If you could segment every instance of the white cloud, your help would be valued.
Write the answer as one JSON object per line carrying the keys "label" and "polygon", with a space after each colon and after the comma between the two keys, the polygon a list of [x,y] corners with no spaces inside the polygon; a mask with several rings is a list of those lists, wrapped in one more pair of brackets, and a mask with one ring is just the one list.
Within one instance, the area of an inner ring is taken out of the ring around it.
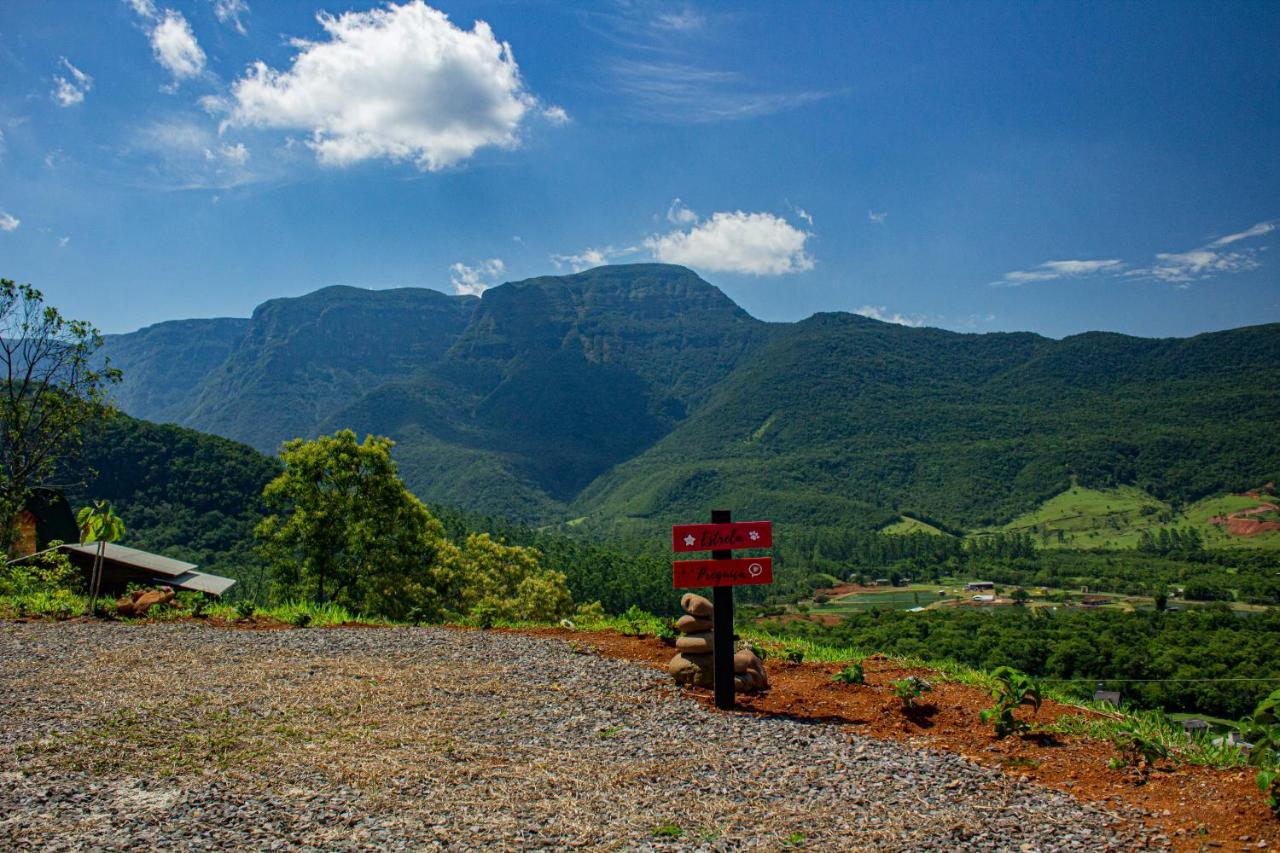
{"label": "white cloud", "polygon": [[878,306],[865,305],[853,312],[858,315],[879,321],[911,327],[919,327],[923,325],[923,320],[917,317],[906,315],[896,312],[889,312],[886,306],[882,305]]}
{"label": "white cloud", "polygon": [[808,225],[812,227],[814,223],[812,215],[802,208],[796,207],[794,211],[797,217],[805,221]]}
{"label": "white cloud", "polygon": [[247,16],[249,12],[249,4],[244,0],[214,0],[214,13],[219,22],[232,27],[241,35],[247,35],[247,30],[242,20],[242,16]]}
{"label": "white cloud", "polygon": [[642,115],[655,120],[682,123],[699,123],[751,118],[798,108],[838,94],[830,91],[769,91],[754,87],[743,75],[736,72],[707,68],[691,63],[646,58],[613,60],[608,69],[614,88],[629,100],[627,110],[630,115]]}
{"label": "white cloud", "polygon": [[[309,144],[322,164],[343,166],[371,159],[412,160],[423,170],[438,170],[459,164],[484,146],[515,148],[524,116],[539,105],[526,90],[509,44],[497,40],[488,24],[478,20],[469,32],[455,27],[443,13],[418,0],[336,17],[322,13],[317,18],[328,37],[323,41],[294,40],[299,51],[288,70],[278,71],[258,61],[233,86],[229,125],[308,130]],[[547,107],[544,114],[553,122],[568,117],[561,108]]]}
{"label": "white cloud", "polygon": [[1118,273],[1123,269],[1124,263],[1116,258],[1103,260],[1060,260],[1048,261],[1028,270],[1013,271],[1005,274],[1001,279],[990,283],[993,287],[1015,287],[1026,283],[1083,277],[1097,275],[1110,275]]}
{"label": "white cloud", "polygon": [[1257,248],[1251,247],[1222,251],[1223,247],[1267,235],[1276,230],[1276,222],[1266,221],[1254,225],[1247,229],[1214,240],[1201,247],[1187,251],[1157,253],[1151,266],[1130,271],[1127,276],[1156,280],[1186,287],[1195,281],[1210,278],[1220,274],[1232,274],[1256,269],[1262,266],[1257,254],[1266,247]]}
{"label": "white cloud", "polygon": [[145,169],[160,179],[163,186],[172,189],[214,189],[241,185],[260,179],[248,167],[250,153],[243,143],[232,143],[215,135],[205,124],[188,117],[175,117],[143,127],[135,135],[125,153],[138,155]]}
{"label": "white cloud", "polygon": [[656,16],[653,22],[656,29],[682,32],[692,32],[702,29],[706,24],[706,18],[691,8],[685,8],[679,12],[673,13],[661,13]]}
{"label": "white cloud", "polygon": [[60,64],[66,71],[68,76],[54,75],[55,89],[50,93],[53,100],[62,107],[69,107],[83,102],[86,94],[92,89],[94,79],[75,66],[63,56],[60,60]]}
{"label": "white cloud", "polygon": [[158,9],[153,0],[125,0],[132,10],[144,20],[143,29],[147,33],[156,61],[169,72],[173,79],[172,85],[164,88],[171,92],[183,80],[198,77],[204,73],[206,57],[185,17],[179,12],[172,9]]}
{"label": "white cloud", "polygon": [[497,283],[497,279],[505,273],[505,265],[499,257],[480,261],[475,267],[458,262],[450,266],[452,286],[457,294],[478,296]]}
{"label": "white cloud", "polygon": [[0,231],[9,232],[15,231],[19,227],[21,220],[14,216],[4,211],[0,211]]}
{"label": "white cloud", "polygon": [[887,211],[880,211],[868,210],[867,216],[869,221],[875,224],[884,224],[887,218]]}
{"label": "white cloud", "polygon": [[562,125],[568,123],[570,119],[568,113],[560,106],[553,105],[543,109],[542,112],[544,118],[554,125]]}
{"label": "white cloud", "polygon": [[754,275],[777,275],[813,269],[814,261],[805,251],[806,240],[812,235],[793,226],[781,218],[769,213],[735,212],[715,212],[707,219],[687,230],[674,230],[664,235],[653,235],[643,242],[656,260],[690,266],[704,271],[740,273]]}
{"label": "white cloud", "polygon": [[64,248],[68,246],[71,238],[68,236],[63,236],[58,239],[58,244],[60,248]]}
{"label": "white cloud", "polygon": [[680,198],[676,197],[672,202],[666,214],[667,220],[674,224],[681,225],[692,224],[697,222],[699,218],[696,213],[683,204]]}
{"label": "white cloud", "polygon": [[151,30],[150,41],[157,61],[172,75],[175,83],[201,75],[205,67],[206,57],[185,17],[177,11],[166,9],[159,23]]}
{"label": "white cloud", "polygon": [[1208,244],[1211,247],[1222,247],[1246,239],[1263,236],[1272,232],[1277,228],[1276,223],[1268,221],[1259,223],[1243,231],[1228,235],[1217,239]]}
{"label": "white cloud", "polygon": [[588,248],[579,253],[565,255],[557,254],[550,258],[559,270],[568,267],[574,273],[607,264],[611,258],[632,250],[620,252],[610,246],[603,248]]}

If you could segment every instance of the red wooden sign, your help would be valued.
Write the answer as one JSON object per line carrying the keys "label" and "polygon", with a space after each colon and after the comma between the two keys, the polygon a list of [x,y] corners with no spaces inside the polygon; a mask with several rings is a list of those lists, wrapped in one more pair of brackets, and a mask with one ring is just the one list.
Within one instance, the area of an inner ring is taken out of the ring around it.
{"label": "red wooden sign", "polygon": [[772,521],[757,521],[719,524],[692,524],[672,525],[672,549],[677,553],[687,552],[772,547]]}
{"label": "red wooden sign", "polygon": [[706,560],[682,560],[673,562],[674,588],[687,588],[771,584],[773,579],[771,557]]}

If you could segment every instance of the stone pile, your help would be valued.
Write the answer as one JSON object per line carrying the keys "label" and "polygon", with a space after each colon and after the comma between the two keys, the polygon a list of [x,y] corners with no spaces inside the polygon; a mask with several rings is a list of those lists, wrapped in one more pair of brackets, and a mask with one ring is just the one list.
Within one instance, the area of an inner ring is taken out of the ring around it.
{"label": "stone pile", "polygon": [[[689,593],[681,598],[681,607],[687,613],[674,623],[681,634],[676,640],[677,655],[669,662],[669,671],[677,683],[711,688],[714,682],[714,647],[713,624],[714,607],[711,601],[701,596]],[[762,661],[749,649],[743,649],[734,654],[735,692],[755,692],[769,687]]]}
{"label": "stone pile", "polygon": [[117,614],[126,617],[140,617],[145,615],[152,607],[171,603],[174,599],[174,591],[171,587],[149,590],[136,590],[120,598],[116,603]]}

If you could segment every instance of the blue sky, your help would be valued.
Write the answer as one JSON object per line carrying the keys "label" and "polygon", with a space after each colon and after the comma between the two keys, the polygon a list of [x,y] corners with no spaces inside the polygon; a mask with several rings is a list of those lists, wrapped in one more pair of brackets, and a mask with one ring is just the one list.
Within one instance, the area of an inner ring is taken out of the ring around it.
{"label": "blue sky", "polygon": [[608,262],[667,260],[691,266],[759,318],[789,321],[832,309],[966,331],[1031,330],[1057,337],[1095,328],[1162,337],[1280,320],[1280,4],[613,3],[378,3],[265,0],[0,0],[0,275],[33,283],[66,312],[114,333],[177,317],[246,315],[261,301],[334,284],[478,291],[495,283]]}

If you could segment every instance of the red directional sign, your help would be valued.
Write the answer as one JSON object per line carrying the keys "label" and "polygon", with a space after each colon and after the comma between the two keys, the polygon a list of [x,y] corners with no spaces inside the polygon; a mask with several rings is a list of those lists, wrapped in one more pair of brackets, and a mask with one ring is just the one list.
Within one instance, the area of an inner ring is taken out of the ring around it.
{"label": "red directional sign", "polygon": [[772,547],[772,521],[757,521],[716,524],[692,524],[672,525],[672,549],[677,553],[688,552]]}
{"label": "red directional sign", "polygon": [[679,560],[673,562],[674,588],[687,588],[771,584],[773,579],[771,557],[705,560]]}

